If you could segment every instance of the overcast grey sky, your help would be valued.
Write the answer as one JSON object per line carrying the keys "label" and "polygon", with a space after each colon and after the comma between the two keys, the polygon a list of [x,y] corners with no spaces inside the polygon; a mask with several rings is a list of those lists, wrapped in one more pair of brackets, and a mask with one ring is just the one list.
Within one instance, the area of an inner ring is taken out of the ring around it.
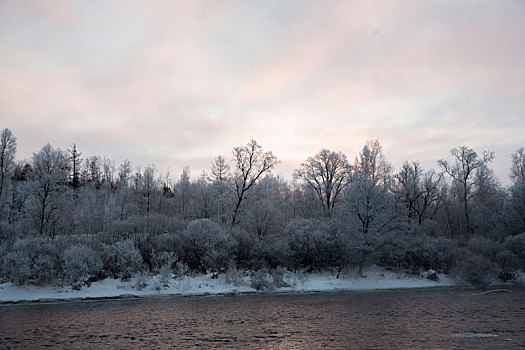
{"label": "overcast grey sky", "polygon": [[420,160],[426,168],[435,167],[437,158],[448,158],[450,148],[465,144],[477,150],[495,150],[496,158],[492,165],[501,181],[507,184],[511,153],[525,144],[525,1],[446,1],[261,1],[35,1],[1,0],[0,5],[0,127],[10,127],[19,141],[18,158],[28,158],[46,143],[66,149],[75,142],[83,155],[105,155],[118,162],[128,157],[135,165],[155,164],[161,172],[169,167],[176,176],[187,163],[195,175],[208,166],[218,153],[229,157],[232,148],[254,139],[282,159],[277,172],[289,179],[294,168],[324,147],[344,153],[353,160],[367,139],[379,139],[396,169],[406,160]]}

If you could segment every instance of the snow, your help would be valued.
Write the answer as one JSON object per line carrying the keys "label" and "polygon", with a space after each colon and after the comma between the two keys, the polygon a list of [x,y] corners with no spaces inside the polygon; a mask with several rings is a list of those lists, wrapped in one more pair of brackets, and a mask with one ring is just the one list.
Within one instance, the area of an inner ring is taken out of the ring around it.
{"label": "snow", "polygon": [[481,338],[496,337],[498,336],[493,334],[487,333],[472,333],[466,332],[468,333],[461,333],[453,334],[453,337],[462,338]]}
{"label": "snow", "polygon": [[[94,299],[175,295],[185,296],[260,293],[250,286],[250,277],[246,272],[237,284],[229,283],[225,275],[220,275],[216,278],[212,278],[212,274],[191,276],[170,280],[167,286],[161,283],[161,276],[137,276],[127,281],[108,278],[100,281],[94,282],[89,286],[84,286],[79,290],[74,290],[69,286],[32,286],[28,285],[18,286],[11,283],[0,284],[0,302],[47,301],[75,299]],[[423,288],[443,286],[453,286],[454,282],[446,276],[440,275],[439,283],[422,277],[416,277],[373,269],[365,272],[366,276],[342,276],[338,278],[333,274],[328,272],[324,273],[300,274],[286,273],[284,279],[288,287],[275,288],[272,292],[303,292],[369,290],[407,288]]]}

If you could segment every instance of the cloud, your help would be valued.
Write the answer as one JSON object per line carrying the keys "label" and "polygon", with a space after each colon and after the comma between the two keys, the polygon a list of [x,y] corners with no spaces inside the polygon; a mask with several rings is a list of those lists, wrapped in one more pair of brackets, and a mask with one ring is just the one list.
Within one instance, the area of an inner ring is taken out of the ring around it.
{"label": "cloud", "polygon": [[[446,156],[450,148],[463,144],[482,149],[494,147],[503,160],[522,144],[525,85],[525,48],[521,43],[525,33],[525,6],[520,1],[499,2],[413,1],[351,2],[281,1],[248,2],[168,1],[64,2],[2,2],[0,6],[0,123],[13,129],[19,140],[19,154],[25,157],[46,142],[65,148],[76,141],[86,154],[99,154],[143,164],[154,163],[161,168],[177,169],[188,163],[196,172],[218,154],[228,155],[233,147],[254,138],[284,160],[279,169],[288,177],[294,166],[324,147],[343,151],[352,160],[367,139],[379,138],[396,167],[409,157],[435,167],[435,160]],[[498,162],[498,176],[506,178],[507,166]]]}

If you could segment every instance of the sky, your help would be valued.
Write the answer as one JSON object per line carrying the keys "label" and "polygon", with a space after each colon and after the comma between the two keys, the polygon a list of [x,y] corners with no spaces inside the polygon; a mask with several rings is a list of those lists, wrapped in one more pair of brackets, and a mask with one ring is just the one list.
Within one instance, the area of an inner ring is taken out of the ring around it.
{"label": "sky", "polygon": [[282,161],[273,172],[291,180],[293,169],[323,148],[344,152],[352,162],[368,139],[379,139],[387,158],[397,170],[406,160],[419,160],[425,169],[437,168],[437,159],[450,159],[449,149],[465,144],[479,152],[486,150],[496,151],[492,167],[503,184],[508,183],[510,155],[525,144],[525,0],[484,1],[452,0],[352,1],[265,0],[237,1],[33,0],[1,0],[0,5],[0,128],[10,128],[18,140],[17,159],[28,159],[46,143],[67,150],[74,142],[83,156],[103,155],[119,163],[128,158],[135,166],[153,164],[161,171],[177,176],[185,165],[189,165],[194,175],[209,169],[212,161],[219,153],[229,159],[233,148],[254,139]]}

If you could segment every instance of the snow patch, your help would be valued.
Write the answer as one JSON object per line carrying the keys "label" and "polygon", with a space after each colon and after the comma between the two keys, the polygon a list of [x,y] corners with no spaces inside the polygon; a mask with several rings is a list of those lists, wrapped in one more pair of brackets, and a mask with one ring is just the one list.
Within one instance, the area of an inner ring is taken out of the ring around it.
{"label": "snow patch", "polygon": [[467,332],[465,333],[461,333],[453,334],[453,337],[462,338],[481,338],[496,337],[498,336],[493,334],[487,333],[471,333]]}

